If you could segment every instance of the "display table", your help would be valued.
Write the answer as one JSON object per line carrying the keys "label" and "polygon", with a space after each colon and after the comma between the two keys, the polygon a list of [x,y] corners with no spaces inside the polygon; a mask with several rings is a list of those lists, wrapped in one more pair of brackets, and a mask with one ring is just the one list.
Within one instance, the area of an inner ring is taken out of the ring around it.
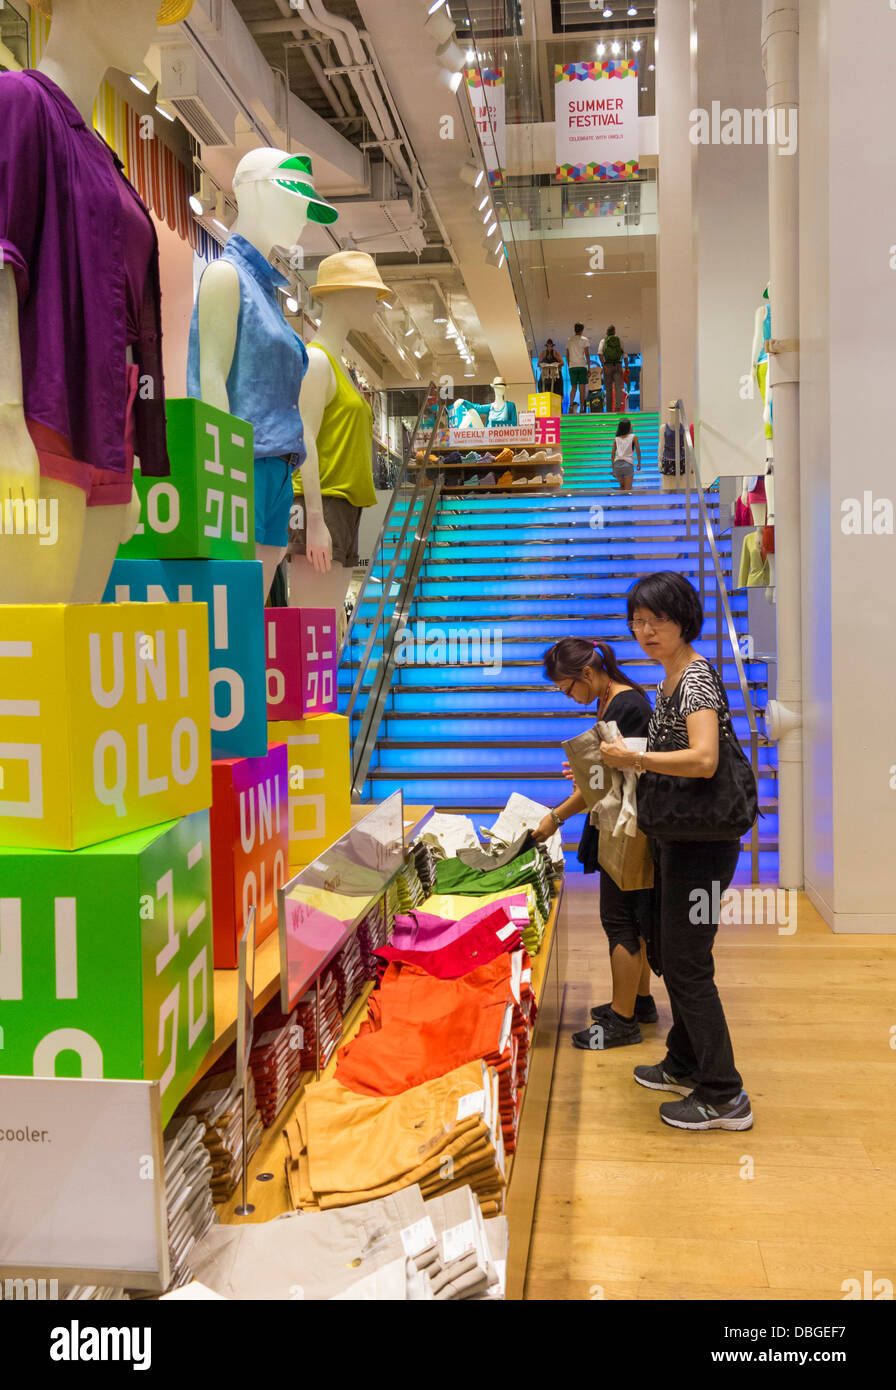
{"label": "display table", "polygon": [[[518,1300],[523,1297],[542,1149],[552,1082],[566,968],[566,915],[562,880],[552,906],[540,952],[532,960],[532,983],[539,1011],[532,1034],[529,1077],[524,1089],[516,1153],[507,1159],[506,1213],[509,1233],[509,1254],[507,1268],[507,1298]],[[249,1164],[248,1202],[256,1208],[250,1216],[238,1217],[235,1210],[242,1200],[240,1190],[218,1208],[220,1220],[225,1223],[268,1221],[292,1209],[285,1178],[288,1149],[282,1128],[292,1114],[312,1073],[308,1073],[265,1136]],[[342,1043],[352,1040],[366,1016],[368,997],[374,985],[368,984],[345,1018]],[[335,1052],[320,1076],[328,1080],[335,1072],[338,1058]],[[406,808],[407,816],[420,808]]]}

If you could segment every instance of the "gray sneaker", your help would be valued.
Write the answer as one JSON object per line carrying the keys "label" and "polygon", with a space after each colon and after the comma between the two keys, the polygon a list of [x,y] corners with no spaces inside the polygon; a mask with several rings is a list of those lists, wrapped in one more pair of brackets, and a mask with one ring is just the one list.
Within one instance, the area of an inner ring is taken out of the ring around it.
{"label": "gray sneaker", "polygon": [[691,1094],[681,1101],[662,1103],[659,1111],[661,1120],[674,1127],[691,1130],[704,1130],[717,1129],[740,1131],[752,1128],[753,1120],[749,1097],[743,1089],[734,1099],[715,1105],[711,1102],[698,1100]]}
{"label": "gray sneaker", "polygon": [[697,1084],[696,1079],[684,1077],[676,1078],[667,1073],[661,1064],[651,1066],[644,1065],[635,1067],[633,1073],[634,1078],[637,1083],[650,1089],[667,1091],[676,1093],[682,1096],[689,1096]]}

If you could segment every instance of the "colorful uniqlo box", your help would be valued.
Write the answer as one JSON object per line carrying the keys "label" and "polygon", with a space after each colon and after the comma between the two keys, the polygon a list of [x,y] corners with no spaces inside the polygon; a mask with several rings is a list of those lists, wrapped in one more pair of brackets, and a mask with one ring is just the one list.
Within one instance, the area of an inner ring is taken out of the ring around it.
{"label": "colorful uniqlo box", "polygon": [[164,1125],[191,1084],[214,1038],[210,841],[208,811],[201,812],[72,852],[0,848],[0,936],[3,946],[0,992],[3,1027],[0,1072],[7,1075],[159,1080]]}
{"label": "colorful uniqlo box", "polygon": [[255,560],[253,428],[251,424],[192,398],[179,398],[166,401],[167,439],[172,474],[166,479],[143,478],[135,466],[134,486],[141,503],[140,521],[133,538],[118,548],[118,558]]}
{"label": "colorful uniqlo box", "polygon": [[261,757],[267,748],[265,681],[263,568],[261,562],[154,560],[115,560],[104,596],[104,602],[135,603],[168,601],[172,603],[199,602],[207,605],[211,706],[210,712],[212,758]]}
{"label": "colorful uniqlo box", "polygon": [[107,605],[0,605],[0,846],[71,850],[209,807],[211,799],[207,616],[201,604]]}
{"label": "colorful uniqlo box", "polygon": [[549,392],[530,394],[528,398],[528,409],[541,417],[558,417],[562,415],[562,396]]}
{"label": "colorful uniqlo box", "polygon": [[270,743],[286,742],[288,749],[289,773],[289,847],[290,867],[294,869],[307,865],[350,828],[351,818],[349,719],[335,714],[325,714],[306,720],[269,723]]}
{"label": "colorful uniqlo box", "polygon": [[336,613],[330,609],[267,608],[265,612],[267,683],[267,720],[303,719],[311,715],[335,712],[337,707],[336,685],[337,654],[336,645]]}
{"label": "colorful uniqlo box", "polygon": [[278,926],[276,890],[286,882],[289,852],[288,831],[289,820],[287,747],[285,743],[273,744],[266,755],[257,758],[217,761],[212,764],[213,798],[210,816],[211,833],[215,968],[236,968],[238,964],[238,944],[254,905],[256,943],[262,942]]}
{"label": "colorful uniqlo box", "polygon": [[561,444],[561,419],[557,417],[539,417],[535,421],[535,431],[536,443],[541,447],[559,448]]}

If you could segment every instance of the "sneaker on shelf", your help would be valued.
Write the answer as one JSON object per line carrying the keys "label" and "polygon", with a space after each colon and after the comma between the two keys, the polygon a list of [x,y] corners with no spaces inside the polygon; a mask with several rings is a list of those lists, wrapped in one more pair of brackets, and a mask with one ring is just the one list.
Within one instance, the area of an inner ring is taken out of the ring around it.
{"label": "sneaker on shelf", "polygon": [[512,462],[515,464],[526,463],[530,461],[530,455],[527,450],[523,450],[513,456]]}
{"label": "sneaker on shelf", "polygon": [[554,451],[548,454],[547,461],[550,465],[562,465],[563,461],[563,456],[561,452],[557,451]]}
{"label": "sneaker on shelf", "polygon": [[513,479],[512,486],[515,487],[524,487],[528,486],[529,480],[523,477]]}
{"label": "sneaker on shelf", "polygon": [[501,487],[508,487],[512,485],[513,481],[513,477],[509,470],[507,470],[498,478],[496,486]]}
{"label": "sneaker on shelf", "polygon": [[471,451],[466,455],[462,457],[462,462],[472,464],[478,464],[483,461],[481,456],[475,451]]}
{"label": "sneaker on shelf", "polygon": [[606,1050],[617,1047],[643,1043],[643,1038],[637,1022],[627,1022],[611,1012],[583,1030],[572,1034],[572,1042],[575,1047],[582,1050]]}
{"label": "sneaker on shelf", "polygon": [[702,1130],[719,1129],[739,1132],[753,1127],[753,1118],[749,1098],[743,1089],[738,1096],[729,1101],[716,1103],[698,1099],[693,1094],[680,1101],[662,1103],[659,1109],[661,1120],[674,1127],[691,1130]]}
{"label": "sneaker on shelf", "polygon": [[494,472],[487,472],[480,480],[480,487],[496,487],[495,475]]}
{"label": "sneaker on shelf", "polygon": [[478,486],[480,481],[478,475],[475,474],[465,480],[465,486]]}
{"label": "sneaker on shelf", "polygon": [[557,473],[549,473],[546,478],[547,486],[554,488],[560,488],[563,484],[563,479],[561,474]]}
{"label": "sneaker on shelf", "polygon": [[544,450],[540,450],[530,456],[530,462],[537,465],[545,465],[548,461],[546,452]]}
{"label": "sneaker on shelf", "polygon": [[495,459],[494,462],[499,465],[506,465],[512,463],[514,457],[513,450],[509,448],[504,448]]}
{"label": "sneaker on shelf", "polygon": [[633,1076],[637,1083],[650,1089],[674,1092],[682,1096],[689,1096],[694,1089],[697,1083],[695,1079],[686,1077],[678,1078],[672,1076],[666,1072],[661,1064],[650,1066],[639,1066],[634,1069]]}
{"label": "sneaker on shelf", "polygon": [[[634,1014],[635,1020],[639,1023],[654,1023],[658,1021],[658,1014],[652,994],[644,996],[637,995]],[[611,1001],[601,1005],[595,1006],[590,1010],[591,1018],[597,1022],[602,1015],[610,1013],[612,1006]]]}
{"label": "sneaker on shelf", "polygon": [[457,464],[463,462],[462,456],[459,451],[453,451],[445,456],[443,462],[446,464]]}

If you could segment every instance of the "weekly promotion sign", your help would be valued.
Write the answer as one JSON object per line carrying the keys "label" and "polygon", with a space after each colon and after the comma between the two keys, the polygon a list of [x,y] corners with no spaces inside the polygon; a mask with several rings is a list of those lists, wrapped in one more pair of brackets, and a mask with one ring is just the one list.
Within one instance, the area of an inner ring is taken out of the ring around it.
{"label": "weekly promotion sign", "polygon": [[503,70],[468,68],[464,72],[486,166],[492,185],[502,182],[504,169],[506,165],[506,90]]}
{"label": "weekly promotion sign", "polygon": [[638,172],[638,60],[555,64],[556,181],[562,183],[627,178]]}

